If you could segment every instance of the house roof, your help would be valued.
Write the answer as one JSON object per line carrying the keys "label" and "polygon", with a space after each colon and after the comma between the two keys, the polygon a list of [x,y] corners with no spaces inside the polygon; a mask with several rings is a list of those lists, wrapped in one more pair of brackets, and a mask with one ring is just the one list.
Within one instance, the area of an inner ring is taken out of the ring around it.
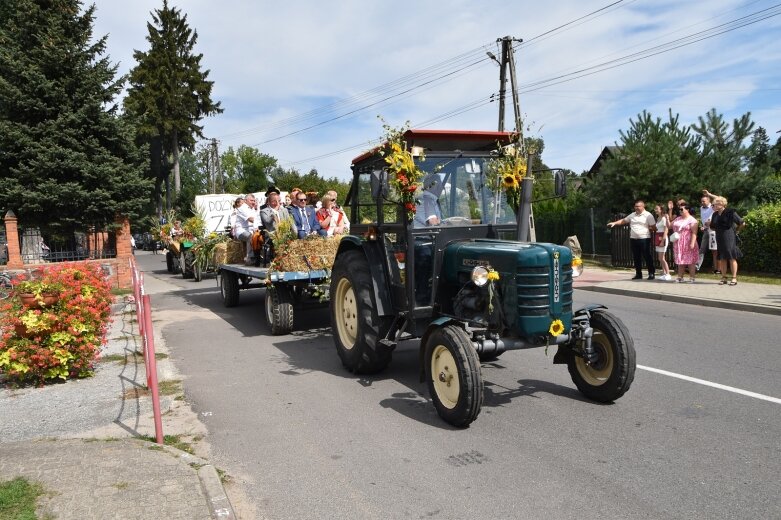
{"label": "house roof", "polygon": [[619,154],[623,147],[614,145],[612,146],[605,146],[602,150],[600,154],[592,166],[588,171],[586,175],[590,177],[597,173],[601,170],[602,164],[604,161],[611,157],[614,157]]}

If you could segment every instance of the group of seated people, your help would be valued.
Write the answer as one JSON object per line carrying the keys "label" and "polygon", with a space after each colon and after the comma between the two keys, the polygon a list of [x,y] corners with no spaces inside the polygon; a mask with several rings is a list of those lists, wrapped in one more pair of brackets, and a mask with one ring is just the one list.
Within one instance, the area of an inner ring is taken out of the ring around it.
{"label": "group of seated people", "polygon": [[345,234],[349,232],[349,221],[343,210],[336,203],[337,195],[334,190],[329,191],[321,200],[321,204],[319,208],[308,205],[308,197],[303,191],[296,189],[290,192],[291,204],[288,208],[282,204],[279,191],[275,186],[267,188],[265,205],[259,207],[256,197],[252,194],[237,198],[234,203],[234,210],[230,218],[231,233],[233,238],[247,242],[246,255],[243,262],[248,265],[259,265],[261,261],[268,262],[274,251],[267,247],[262,259],[260,249],[264,243],[270,244],[269,233],[275,231],[279,222],[283,220],[289,220],[298,238],[304,238],[310,235],[329,236]]}

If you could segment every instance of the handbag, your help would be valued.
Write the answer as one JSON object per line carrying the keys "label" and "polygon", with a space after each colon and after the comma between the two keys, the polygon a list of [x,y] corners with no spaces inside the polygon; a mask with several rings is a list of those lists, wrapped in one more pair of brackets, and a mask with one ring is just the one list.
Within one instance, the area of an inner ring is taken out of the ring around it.
{"label": "handbag", "polygon": [[658,247],[664,247],[664,234],[662,233],[658,233],[658,231],[655,235],[655,246]]}
{"label": "handbag", "polygon": [[678,241],[680,237],[679,233],[678,232],[674,232],[670,235],[669,239],[671,243],[674,243]]}

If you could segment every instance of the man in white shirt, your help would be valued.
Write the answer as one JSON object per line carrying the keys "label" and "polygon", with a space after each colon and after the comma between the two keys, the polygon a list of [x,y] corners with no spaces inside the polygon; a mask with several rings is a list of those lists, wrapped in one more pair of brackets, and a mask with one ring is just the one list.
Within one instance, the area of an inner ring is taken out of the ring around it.
{"label": "man in white shirt", "polygon": [[254,195],[248,194],[245,198],[243,203],[236,209],[236,231],[237,229],[236,239],[246,242],[246,255],[244,259],[246,264],[254,264],[254,253],[251,246],[250,241],[253,232],[256,225],[256,212],[253,208],[255,200]]}
{"label": "man in white shirt", "polygon": [[630,225],[630,244],[633,257],[636,274],[633,280],[642,279],[642,264],[644,259],[648,270],[648,279],[652,281],[655,277],[655,269],[653,259],[651,252],[652,230],[656,222],[652,214],[645,210],[644,200],[637,199],[634,206],[635,211],[624,218],[607,224],[610,229],[615,226]]}
{"label": "man in white shirt", "polygon": [[698,261],[696,267],[699,271],[704,260],[705,252],[710,249],[712,254],[714,274],[722,274],[718,268],[717,249],[715,231],[710,230],[710,221],[714,210],[711,203],[711,198],[705,194],[701,198],[700,219],[700,229],[703,233],[700,244],[699,255]]}

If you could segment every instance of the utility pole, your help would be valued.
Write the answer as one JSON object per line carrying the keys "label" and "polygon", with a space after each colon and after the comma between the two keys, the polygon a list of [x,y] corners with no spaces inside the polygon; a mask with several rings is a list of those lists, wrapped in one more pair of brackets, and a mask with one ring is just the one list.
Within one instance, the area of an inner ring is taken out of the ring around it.
{"label": "utility pole", "polygon": [[521,115],[518,95],[515,63],[513,45],[514,42],[522,42],[522,39],[513,38],[509,36],[497,39],[497,43],[501,42],[501,61],[497,60],[495,56],[489,54],[490,57],[499,63],[500,70],[499,111],[499,116],[498,131],[504,131],[505,110],[506,96],[507,68],[509,68],[514,113],[515,131],[519,133],[521,138],[521,144],[523,147]]}
{"label": "utility pole", "polygon": [[[519,98],[513,44],[524,40],[507,36],[497,39],[497,43],[501,42],[501,61],[497,60],[495,56],[489,53],[490,57],[499,63],[500,67],[499,116],[498,131],[504,131],[505,108],[507,69],[509,69],[514,115],[515,131],[518,135],[518,142],[521,148],[518,153],[526,154],[525,140],[524,140]],[[533,186],[532,165],[534,156],[527,154],[527,174],[522,182],[522,203],[519,209],[518,222],[518,239],[522,241],[536,241],[536,234],[531,197]],[[528,227],[520,222],[528,223]]]}

